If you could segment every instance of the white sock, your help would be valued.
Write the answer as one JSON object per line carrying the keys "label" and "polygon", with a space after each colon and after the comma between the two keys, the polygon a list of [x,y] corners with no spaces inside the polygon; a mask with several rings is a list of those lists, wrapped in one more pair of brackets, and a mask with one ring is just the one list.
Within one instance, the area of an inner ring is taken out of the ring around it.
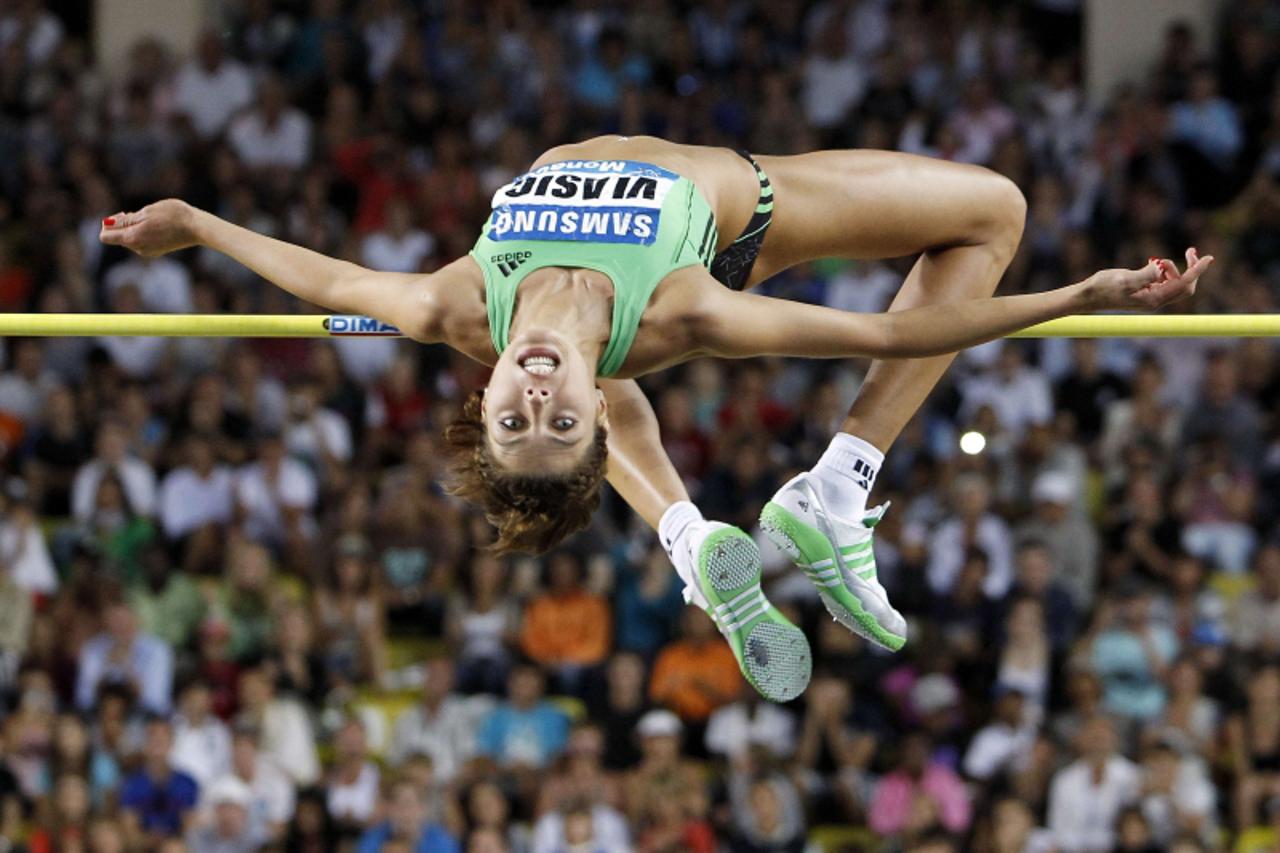
{"label": "white sock", "polygon": [[[661,518],[658,528],[659,539],[679,575],[684,582],[687,590],[698,590],[692,561],[686,538],[694,524],[704,520],[702,513],[691,501],[680,501],[670,506]],[[686,591],[686,601],[691,599]]]}
{"label": "white sock", "polygon": [[860,521],[865,513],[868,498],[878,472],[884,461],[884,454],[871,444],[848,433],[840,432],[835,435],[826,451],[811,471],[819,483],[823,501],[828,511],[838,517],[851,521]]}

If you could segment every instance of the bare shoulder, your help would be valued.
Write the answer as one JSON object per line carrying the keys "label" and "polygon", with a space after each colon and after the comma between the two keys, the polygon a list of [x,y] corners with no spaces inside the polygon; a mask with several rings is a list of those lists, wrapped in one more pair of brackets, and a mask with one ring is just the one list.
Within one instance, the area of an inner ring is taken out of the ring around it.
{"label": "bare shoulder", "polygon": [[727,309],[726,300],[733,297],[734,293],[715,280],[704,267],[693,265],[670,272],[657,287],[645,310],[635,340],[621,375],[625,377],[633,377],[656,371],[706,354],[706,342],[713,337],[713,326]]}
{"label": "bare shoulder", "polygon": [[484,294],[484,277],[479,265],[468,255],[459,258],[426,277],[419,297],[422,301],[421,322],[414,331],[404,330],[411,337],[424,342],[441,342],[476,360],[488,363],[494,359],[488,331],[488,324]]}

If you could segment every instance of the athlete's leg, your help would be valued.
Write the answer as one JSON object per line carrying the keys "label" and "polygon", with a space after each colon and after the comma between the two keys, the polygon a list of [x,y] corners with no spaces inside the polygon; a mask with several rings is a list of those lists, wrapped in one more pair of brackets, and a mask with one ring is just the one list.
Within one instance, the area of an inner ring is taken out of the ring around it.
{"label": "athlete's leg", "polygon": [[661,444],[659,426],[649,402],[634,380],[599,380],[608,402],[609,429],[607,475],[610,484],[642,518],[658,531],[660,541],[685,584],[685,599],[708,613],[731,646],[745,678],[768,699],[785,702],[798,696],[808,684],[811,667],[810,649],[805,635],[769,603],[761,587],[761,559],[754,541],[738,528],[706,520],[690,500],[686,488]]}
{"label": "athlete's leg", "polygon": [[[900,153],[871,151],[830,151],[794,156],[757,158],[773,185],[775,201],[773,220],[752,273],[753,283],[799,262],[821,258],[885,258],[921,254],[889,310],[991,296],[1022,237],[1026,206],[1021,193],[1011,181],[986,169]],[[874,362],[842,428],[885,452],[925,399],[955,355],[923,359]]]}
{"label": "athlete's leg", "polygon": [[[755,282],[796,263],[822,257],[879,258],[921,254],[889,310],[991,296],[1018,246],[1025,218],[1025,202],[1015,184],[985,169],[889,152],[854,151],[758,158],[774,187],[774,217],[752,275]],[[761,513],[764,530],[806,570],[832,614],[853,631],[893,650],[905,643],[905,621],[892,607],[876,575],[870,532],[884,508],[864,517],[867,497],[888,448],[925,399],[955,356],[874,362],[840,432],[815,468],[787,483]]]}

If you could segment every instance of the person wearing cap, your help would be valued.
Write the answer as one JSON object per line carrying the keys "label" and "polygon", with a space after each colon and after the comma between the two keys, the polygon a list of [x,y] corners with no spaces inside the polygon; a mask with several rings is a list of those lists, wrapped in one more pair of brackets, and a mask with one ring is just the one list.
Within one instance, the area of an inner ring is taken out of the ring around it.
{"label": "person wearing cap", "polygon": [[635,825],[641,819],[647,796],[659,796],[696,806],[701,804],[705,806],[706,792],[704,774],[697,764],[682,757],[681,749],[684,727],[679,717],[667,709],[655,709],[645,713],[636,724],[635,735],[640,742],[641,760],[625,778],[623,802],[630,822]]}
{"label": "person wearing cap", "polygon": [[1049,552],[1057,575],[1067,587],[1079,608],[1086,611],[1093,602],[1097,585],[1100,545],[1096,529],[1079,509],[1080,489],[1078,480],[1070,474],[1050,469],[1037,476],[1032,485],[1031,494],[1034,514],[1016,529],[1017,541],[1035,540],[1043,543]]}
{"label": "person wearing cap", "polygon": [[232,775],[226,775],[215,780],[209,787],[205,797],[209,810],[209,817],[195,825],[186,835],[186,842],[190,853],[256,853],[269,839],[266,829],[251,811],[252,792],[244,782]]}

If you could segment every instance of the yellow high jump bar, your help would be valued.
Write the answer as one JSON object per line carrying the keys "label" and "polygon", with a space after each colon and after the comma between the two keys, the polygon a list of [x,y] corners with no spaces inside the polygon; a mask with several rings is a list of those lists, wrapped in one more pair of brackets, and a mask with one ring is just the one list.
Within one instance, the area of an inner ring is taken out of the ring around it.
{"label": "yellow high jump bar", "polygon": [[[146,336],[179,337],[307,338],[328,337],[401,337],[397,328],[368,317],[352,315],[233,315],[0,313],[0,337]],[[1008,336],[1018,338],[1096,338],[1115,337],[1158,338],[1195,337],[1280,337],[1280,314],[1190,315],[1139,315],[1120,314],[1069,316],[1033,326]]]}

